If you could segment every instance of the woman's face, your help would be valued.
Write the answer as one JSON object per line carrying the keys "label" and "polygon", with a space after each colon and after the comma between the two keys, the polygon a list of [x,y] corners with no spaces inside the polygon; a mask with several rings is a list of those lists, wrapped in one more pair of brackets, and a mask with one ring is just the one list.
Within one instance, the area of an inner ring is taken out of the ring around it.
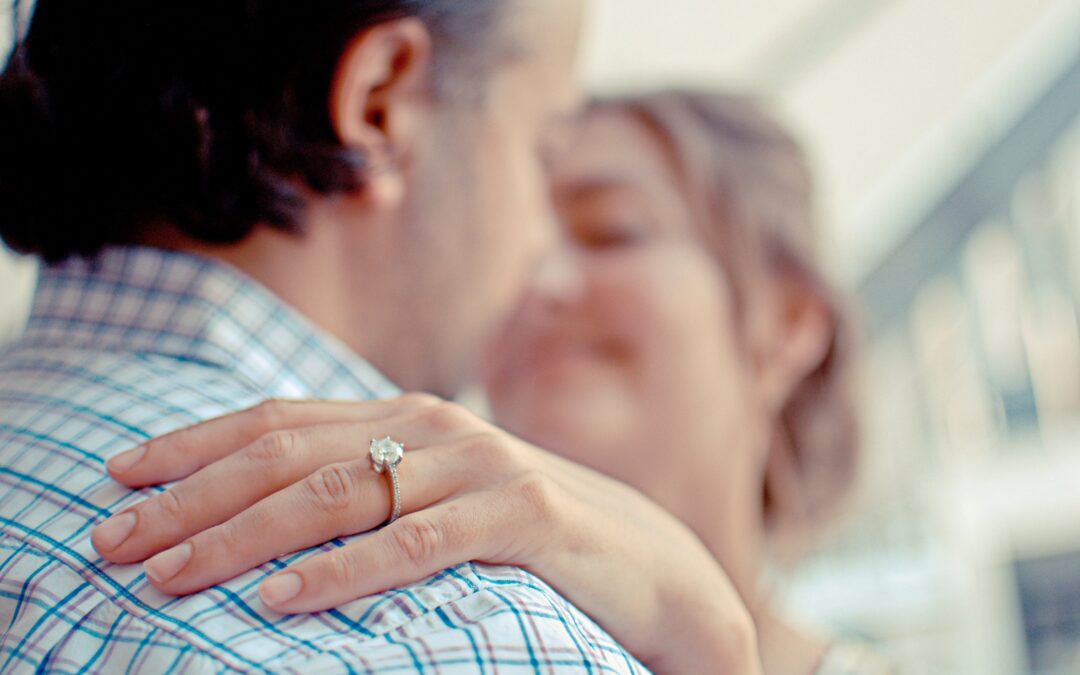
{"label": "woman's face", "polygon": [[627,114],[600,111],[585,119],[574,153],[556,168],[552,186],[567,246],[546,262],[533,281],[527,296],[489,353],[484,382],[497,423],[526,439],[638,487],[676,513],[701,508],[701,490],[724,490],[724,481],[754,482],[746,474],[755,464],[745,447],[756,407],[733,313],[731,289],[723,270],[698,237],[684,193],[667,152],[651,130]]}

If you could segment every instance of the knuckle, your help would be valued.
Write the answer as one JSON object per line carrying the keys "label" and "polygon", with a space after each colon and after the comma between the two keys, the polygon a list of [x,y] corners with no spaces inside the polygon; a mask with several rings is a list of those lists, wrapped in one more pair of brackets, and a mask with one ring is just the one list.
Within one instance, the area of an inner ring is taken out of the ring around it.
{"label": "knuckle", "polygon": [[245,555],[249,552],[258,551],[262,538],[276,531],[280,531],[280,523],[283,515],[280,509],[266,504],[259,504],[246,510],[197,536],[205,536],[208,543],[225,558]]}
{"label": "knuckle", "polygon": [[155,498],[156,507],[169,522],[180,522],[185,516],[187,509],[185,501],[175,488],[161,493]]}
{"label": "knuckle", "polygon": [[348,549],[341,549],[323,555],[323,562],[324,570],[314,576],[326,579],[339,588],[351,588],[356,586],[360,579],[360,566]]}
{"label": "knuckle", "polygon": [[351,505],[358,491],[359,479],[353,466],[346,464],[333,464],[320,469],[306,479],[305,484],[309,495],[317,506],[324,511],[335,512],[342,511]]}
{"label": "knuckle", "polygon": [[297,436],[294,431],[286,430],[268,433],[259,438],[246,452],[246,459],[253,464],[260,464],[275,463],[292,455],[298,444]]}
{"label": "knuckle", "polygon": [[513,466],[517,458],[512,445],[505,434],[492,430],[487,430],[470,437],[462,446],[465,460],[473,466],[483,466],[496,471],[504,470]]}
{"label": "knuckle", "polygon": [[439,432],[458,432],[476,426],[477,419],[462,405],[450,402],[440,402],[439,404],[428,408],[426,414],[428,422],[433,429]]}
{"label": "knuckle", "polygon": [[241,529],[235,521],[227,521],[197,536],[200,548],[215,550],[219,552],[227,552],[227,555],[239,555],[247,549],[249,543],[244,534],[250,535],[251,530]]}
{"label": "knuckle", "polygon": [[446,542],[443,530],[432,521],[426,518],[414,517],[400,520],[390,530],[394,545],[399,554],[406,563],[418,567],[426,566],[437,558],[438,554]]}
{"label": "knuckle", "polygon": [[258,428],[268,431],[276,429],[284,424],[288,414],[288,411],[291,407],[291,403],[282,399],[269,399],[254,407],[251,412],[254,414]]}
{"label": "knuckle", "polygon": [[554,519],[557,515],[562,502],[559,495],[559,489],[555,482],[547,475],[539,471],[529,471],[510,483],[510,490],[524,506],[528,514],[537,519],[546,520]]}

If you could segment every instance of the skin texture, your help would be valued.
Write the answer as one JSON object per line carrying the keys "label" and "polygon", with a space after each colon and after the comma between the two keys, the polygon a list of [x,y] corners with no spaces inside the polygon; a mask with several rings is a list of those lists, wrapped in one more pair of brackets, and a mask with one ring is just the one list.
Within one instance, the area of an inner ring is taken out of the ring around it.
{"label": "skin texture", "polygon": [[166,436],[109,461],[112,477],[134,488],[183,478],[177,486],[111,518],[92,533],[93,545],[105,559],[122,564],[143,561],[149,581],[165,593],[183,595],[210,587],[271,559],[341,536],[373,530],[386,520],[390,507],[385,478],[375,473],[368,458],[357,458],[355,439],[389,435],[406,443],[408,451],[398,470],[403,490],[403,517],[366,538],[298,563],[264,582],[259,591],[268,607],[284,613],[313,612],[424,578],[454,564],[470,560],[525,567],[567,595],[651,669],[659,673],[760,673],[753,621],[715,558],[684,525],[632,488],[510,436],[457,405],[423,394],[389,401],[356,403],[274,402]]}
{"label": "skin texture", "polygon": [[771,441],[772,417],[798,381],[824,357],[829,331],[813,298],[787,282],[779,269],[746,286],[742,314],[735,312],[735,292],[726,272],[699,235],[682,182],[665,145],[637,118],[609,110],[588,116],[574,152],[557,169],[553,190],[569,246],[559,260],[551,257],[489,353],[483,381],[496,422],[514,434],[641,490],[690,526],[727,570],[756,618],[766,673],[812,673],[824,648],[772,615],[757,583],[765,540],[761,493]]}
{"label": "skin texture", "polygon": [[433,95],[433,44],[427,29],[416,18],[387,22],[358,35],[341,59],[327,108],[341,142],[364,153],[370,165],[362,191],[327,199],[311,196],[302,238],[263,228],[237,246],[217,247],[176,240],[151,242],[194,250],[228,261],[262,283],[362,355],[403,388],[453,394],[475,365],[485,340],[512,309],[538,259],[554,244],[556,229],[546,191],[545,157],[556,151],[564,119],[580,106],[573,73],[583,0],[523,0],[507,19],[505,39],[516,51],[494,69],[488,82],[469,84],[479,90],[456,97]]}
{"label": "skin texture", "polygon": [[[656,672],[757,672],[763,660],[770,673],[811,673],[822,647],[773,617],[755,585],[763,532],[760,491],[769,442],[768,423],[784,382],[793,382],[813,364],[810,336],[821,331],[788,318],[814,316],[813,312],[793,311],[782,281],[754,293],[754,312],[735,320],[733,294],[724,271],[696,238],[665,149],[638,123],[616,116],[589,118],[570,161],[559,165],[553,192],[564,224],[565,245],[538,267],[525,300],[491,350],[485,378],[499,421],[556,449],[573,463],[515,439],[457,407],[422,396],[375,404],[275,403],[170,435],[109,462],[114,478],[133,487],[185,478],[177,487],[117,516],[93,533],[95,546],[108,561],[143,562],[153,584],[166,593],[183,594],[201,590],[287,552],[379,526],[388,511],[386,486],[364,459],[356,460],[355,439],[390,434],[411,448],[401,467],[405,518],[356,544],[297,566],[263,584],[265,602],[281,612],[313,611],[413,580],[465,559],[517,564],[537,573],[588,612]],[[221,488],[241,473],[249,478],[242,490]],[[734,591],[749,604],[757,629]],[[679,518],[660,509],[642,493],[660,502]]]}
{"label": "skin texture", "polygon": [[[724,571],[688,528],[631,488],[516,439],[458,407],[423,395],[395,401],[352,404],[273,403],[160,439],[110,461],[110,473],[131,488],[183,479],[175,488],[113,517],[92,533],[94,547],[107,559],[121,564],[144,561],[149,580],[165,593],[186,594],[209,587],[273,558],[343,535],[370,531],[385,521],[389,509],[385,481],[356,453],[355,439],[389,435],[406,442],[410,453],[400,469],[405,502],[403,519],[352,545],[295,566],[263,583],[265,603],[281,612],[312,612],[416,580],[465,560],[515,564],[536,572],[608,628],[638,657],[659,673],[759,673],[754,626]],[[342,59],[328,106],[341,141],[366,152],[373,166],[365,188],[355,195],[312,201],[301,240],[264,229],[236,247],[199,249],[238,266],[352,347],[403,387],[451,394],[475,368],[485,342],[511,311],[536,267],[558,239],[544,164],[564,140],[559,119],[578,105],[570,71],[582,7],[578,0],[525,1],[509,30],[517,30],[518,57],[497,69],[478,106],[453,105],[430,96],[431,40],[421,24],[411,20],[392,21],[359,35]]]}
{"label": "skin texture", "polygon": [[608,115],[587,121],[574,155],[559,166],[554,191],[570,242],[564,261],[550,261],[559,271],[542,272],[491,351],[485,370],[486,389],[497,423],[520,436],[645,491],[683,521],[693,524],[743,586],[750,586],[759,562],[754,556],[761,529],[756,491],[766,459],[768,420],[733,310],[732,288],[714,258],[695,236],[690,213],[662,144],[633,119]]}

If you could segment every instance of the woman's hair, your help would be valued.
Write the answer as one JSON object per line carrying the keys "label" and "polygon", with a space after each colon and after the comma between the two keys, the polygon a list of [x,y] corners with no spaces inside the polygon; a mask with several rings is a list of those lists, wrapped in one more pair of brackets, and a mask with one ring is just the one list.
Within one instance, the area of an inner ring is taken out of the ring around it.
{"label": "woman's hair", "polygon": [[[489,48],[504,1],[496,0],[123,0],[38,0],[28,30],[16,29],[16,45],[0,77],[0,236],[12,249],[54,260],[93,253],[106,245],[138,242],[146,227],[166,223],[188,237],[210,243],[239,242],[260,223],[297,233],[306,191],[324,195],[361,188],[365,157],[342,146],[332,128],[327,105],[335,67],[352,39],[365,28],[396,18],[415,16],[426,22],[436,43],[436,95],[450,89],[449,80],[477,81],[477,70],[497,59]],[[13,17],[25,15],[22,2],[15,2]]]}
{"label": "woman's hair", "polygon": [[851,376],[853,332],[842,302],[821,274],[816,261],[816,227],[813,180],[805,154],[797,141],[753,99],[736,95],[675,91],[646,96],[597,102],[595,108],[634,115],[656,134],[671,154],[706,244],[719,259],[734,289],[735,312],[743,326],[756,289],[782,275],[813,293],[831,313],[833,328],[831,342],[821,363],[798,384],[778,415],[762,495],[762,507],[767,528],[771,531],[784,524],[821,524],[847,492],[854,479],[857,448],[856,410]]}

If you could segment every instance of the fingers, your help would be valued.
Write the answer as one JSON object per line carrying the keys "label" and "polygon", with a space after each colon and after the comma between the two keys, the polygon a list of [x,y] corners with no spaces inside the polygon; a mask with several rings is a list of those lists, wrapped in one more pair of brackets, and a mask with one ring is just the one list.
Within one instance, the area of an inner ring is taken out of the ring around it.
{"label": "fingers", "polygon": [[441,404],[440,399],[424,394],[411,394],[383,401],[347,402],[312,402],[271,400],[249,409],[204,422],[169,434],[114,457],[107,462],[107,468],[114,479],[130,487],[140,487],[179,480],[220,459],[252,444],[265,435],[278,431],[324,424],[373,421]]}
{"label": "fingers", "polygon": [[[355,460],[320,468],[308,477],[266,498],[225,523],[201,532],[179,545],[145,562],[147,577],[162,592],[179,595],[195,592],[222,582],[279,556],[318,545],[338,537],[371,530],[387,520],[391,509],[390,487],[387,474],[375,474],[369,461]],[[435,453],[428,450],[415,452],[398,467],[404,513],[415,512],[444,499],[457,490],[454,474],[443,470]]]}
{"label": "fingers", "polygon": [[475,432],[484,425],[455,406],[445,404],[378,422],[316,426],[271,433],[242,450],[209,465],[172,488],[105,521],[90,534],[97,553],[112,563],[136,563],[175,546],[197,533],[222,524],[264,498],[305,479],[324,466],[360,459],[367,462],[368,439],[390,435],[408,444],[403,472],[410,472],[410,459],[419,449],[439,447],[463,457],[467,461],[445,461],[430,477],[441,477],[445,485],[460,486],[508,469],[499,450],[502,445],[491,431]]}
{"label": "fingers", "polygon": [[323,465],[358,459],[366,449],[361,432],[351,425],[328,425],[270,433],[242,450],[204,468],[167,491],[157,495],[106,521],[92,532],[91,539],[98,552],[110,562],[127,563],[140,561],[201,531],[222,523],[263,498],[305,477]]}
{"label": "fingers", "polygon": [[485,557],[484,544],[499,539],[496,510],[487,498],[476,496],[444,503],[421,512],[409,515],[361,540],[301,562],[263,582],[259,593],[270,608],[283,613],[302,613],[320,611],[339,606],[355,599],[419,581],[453,565]]}
{"label": "fingers", "polygon": [[[448,417],[458,414],[448,403],[439,408],[418,411],[374,422],[313,426],[269,433],[245,448],[207,466],[170,489],[102,523],[90,536],[98,553],[111,562],[126,563],[141,561],[201,531],[222,523],[265,497],[309,476],[321,467],[367,457],[369,439],[389,434],[407,442],[408,452],[428,446],[457,442],[456,435],[469,433],[469,422],[464,418],[450,425]],[[444,406],[452,412],[440,412]]]}

